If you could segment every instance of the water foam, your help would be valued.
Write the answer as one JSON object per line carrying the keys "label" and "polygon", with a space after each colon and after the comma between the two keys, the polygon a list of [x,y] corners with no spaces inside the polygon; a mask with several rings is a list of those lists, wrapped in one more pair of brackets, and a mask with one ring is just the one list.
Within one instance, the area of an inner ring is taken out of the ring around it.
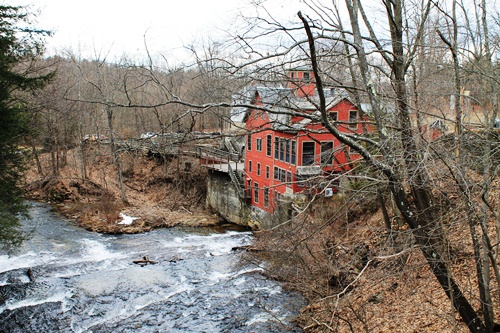
{"label": "water foam", "polygon": [[17,256],[0,255],[0,273],[17,269],[34,267],[46,264],[57,258],[53,254],[49,252],[41,253],[36,254],[33,250],[24,254]]}
{"label": "water foam", "polygon": [[33,306],[49,303],[63,302],[71,296],[71,294],[65,293],[57,293],[47,298],[39,299],[27,299],[15,302],[7,302],[4,306],[0,307],[0,314],[6,310],[14,310],[20,308],[28,307]]}
{"label": "water foam", "polygon": [[234,247],[251,244],[252,232],[243,232],[229,231],[222,234],[216,233],[208,235],[191,235],[184,237],[176,237],[170,242],[161,244],[165,248],[176,248],[178,253],[182,253],[189,252],[193,250],[203,251],[206,257],[226,255],[231,252]]}
{"label": "water foam", "polygon": [[[74,332],[91,332],[92,327],[105,323],[110,323],[122,321],[133,316],[145,308],[153,304],[163,302],[175,296],[184,292],[189,293],[195,289],[191,286],[183,283],[176,286],[174,289],[167,293],[163,292],[157,292],[139,296],[128,300],[119,306],[115,306],[112,310],[105,313],[103,317],[98,319],[94,317],[90,319],[91,325],[86,325],[83,321],[80,326],[76,323],[72,322],[71,327]],[[87,314],[91,314],[89,311]]]}
{"label": "water foam", "polygon": [[101,261],[111,259],[116,259],[123,258],[124,254],[109,251],[106,244],[103,243],[96,240],[88,239],[86,238],[79,241],[83,246],[82,253],[83,259],[87,261]]}
{"label": "water foam", "polygon": [[[218,282],[224,280],[228,280],[236,278],[246,274],[259,273],[263,271],[263,269],[258,267],[256,268],[250,268],[241,270],[237,272],[227,273],[216,272],[212,272],[208,277],[208,280],[214,282]],[[238,283],[241,284],[242,282]]]}

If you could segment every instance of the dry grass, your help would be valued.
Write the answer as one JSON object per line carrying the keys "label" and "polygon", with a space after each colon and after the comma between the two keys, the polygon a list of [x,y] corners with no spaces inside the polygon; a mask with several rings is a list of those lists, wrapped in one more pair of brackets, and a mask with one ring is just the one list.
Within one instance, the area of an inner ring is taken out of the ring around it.
{"label": "dry grass", "polygon": [[[335,218],[326,220],[318,218],[319,214],[296,218],[277,230],[259,233],[256,247],[262,250],[254,260],[265,259],[269,275],[286,282],[289,287],[306,295],[310,304],[302,310],[298,321],[307,333],[332,332],[468,332],[467,327],[453,310],[450,302],[429,268],[425,259],[418,248],[414,246],[411,234],[403,227],[393,223],[394,237],[389,241],[381,213],[364,214],[351,223],[346,223],[346,212],[351,208],[347,206],[343,209],[339,209]],[[453,204],[443,223],[449,238],[449,249],[452,257],[451,268],[455,277],[475,308],[480,312],[475,275],[474,259],[467,224],[462,217],[463,209]],[[495,304],[500,304],[495,291]],[[312,210],[322,210],[319,205]],[[322,202],[330,207],[332,203]]]}

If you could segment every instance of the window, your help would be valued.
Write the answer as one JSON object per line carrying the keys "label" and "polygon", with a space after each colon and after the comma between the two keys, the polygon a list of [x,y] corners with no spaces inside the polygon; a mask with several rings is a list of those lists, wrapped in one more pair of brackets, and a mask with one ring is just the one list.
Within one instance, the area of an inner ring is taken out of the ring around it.
{"label": "window", "polygon": [[252,161],[249,161],[248,164],[248,172],[251,173],[252,171]]}
{"label": "window", "polygon": [[281,138],[280,137],[279,144],[279,159],[280,161],[284,161],[285,159],[285,139]]}
{"label": "window", "polygon": [[337,122],[338,120],[338,112],[334,111],[336,112],[329,112],[330,120],[334,122]]}
{"label": "window", "polygon": [[266,178],[269,179],[270,175],[270,167],[268,166],[266,166]]}
{"label": "window", "polygon": [[258,188],[259,184],[255,182],[254,183],[254,202],[258,203],[259,201],[259,186]]}
{"label": "window", "polygon": [[250,132],[247,136],[247,150],[250,151],[252,150],[252,138]]}
{"label": "window", "polygon": [[278,167],[274,167],[274,179],[281,182],[282,183],[291,183],[292,181],[292,173]]}
{"label": "window", "polygon": [[290,139],[286,139],[286,149],[285,162],[288,163],[290,162]]}
{"label": "window", "polygon": [[261,172],[261,164],[259,163],[257,163],[257,175],[260,176]]}
{"label": "window", "polygon": [[279,178],[280,182],[285,183],[286,181],[286,171],[282,169],[279,169]]}
{"label": "window", "polygon": [[302,165],[305,166],[312,165],[314,164],[315,152],[315,142],[303,142],[302,145]]}
{"label": "window", "polygon": [[271,135],[267,135],[266,138],[266,156],[271,156],[272,152],[272,137]]}
{"label": "window", "polygon": [[256,141],[256,150],[260,152],[261,150],[262,152],[262,138],[257,138]]}
{"label": "window", "polygon": [[291,164],[295,165],[296,163],[296,141],[292,141],[291,144]]}
{"label": "window", "polygon": [[274,194],[275,202],[278,202],[282,200],[282,196],[280,192],[276,191],[274,191]]}
{"label": "window", "polygon": [[277,161],[279,158],[280,142],[281,139],[277,137],[275,137],[274,140],[274,151],[275,149],[274,156]]}
{"label": "window", "polygon": [[265,187],[264,188],[264,194],[263,192],[264,198],[264,207],[268,207],[269,205],[269,188]]}
{"label": "window", "polygon": [[303,79],[305,80],[309,80],[310,78],[310,73],[308,72],[304,72],[303,75]]}
{"label": "window", "polygon": [[357,129],[358,127],[358,122],[357,111],[349,111],[349,128],[352,129]]}
{"label": "window", "polygon": [[322,142],[321,145],[321,164],[323,165],[327,165],[332,164],[333,158],[333,142]]}

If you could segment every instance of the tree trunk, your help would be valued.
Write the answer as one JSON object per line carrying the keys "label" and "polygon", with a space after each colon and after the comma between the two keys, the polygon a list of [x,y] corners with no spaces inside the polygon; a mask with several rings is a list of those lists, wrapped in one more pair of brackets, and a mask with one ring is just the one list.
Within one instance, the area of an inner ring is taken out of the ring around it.
{"label": "tree trunk", "polygon": [[122,174],[120,162],[114,139],[113,122],[113,112],[110,106],[106,106],[106,111],[109,131],[110,141],[110,146],[111,152],[115,166],[117,170],[117,178],[121,195],[121,199],[124,204],[129,204],[126,196],[125,187],[123,183],[123,179]]}
{"label": "tree trunk", "polygon": [[377,198],[383,214],[384,222],[388,235],[389,240],[393,239],[392,238],[392,226],[388,211],[387,210],[386,203],[383,192],[380,188],[377,188]]}
{"label": "tree trunk", "polygon": [[401,141],[403,148],[403,154],[409,179],[413,179],[410,186],[414,202],[415,212],[410,211],[410,206],[406,204],[409,200],[400,183],[393,184],[393,192],[400,210],[405,220],[412,229],[414,236],[434,274],[445,292],[452,302],[471,332],[476,333],[485,332],[485,326],[456,283],[446,263],[443,248],[445,237],[437,219],[428,176],[425,170],[420,165],[418,148],[413,134],[407,101],[407,97],[405,77],[406,71],[403,44],[403,14],[401,1],[389,1],[384,1],[387,8],[393,52],[393,61],[392,65],[393,75],[392,81],[396,95],[397,107],[401,131]]}
{"label": "tree trunk", "polygon": [[38,174],[43,177],[44,177],[43,169],[42,168],[39,158],[37,150],[33,142],[30,139],[30,143],[32,150],[33,157],[35,161],[37,168]]}

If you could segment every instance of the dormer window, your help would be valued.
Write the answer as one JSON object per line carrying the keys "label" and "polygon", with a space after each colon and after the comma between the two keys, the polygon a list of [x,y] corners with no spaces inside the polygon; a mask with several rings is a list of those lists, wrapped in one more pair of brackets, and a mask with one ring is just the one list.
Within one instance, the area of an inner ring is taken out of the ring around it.
{"label": "dormer window", "polygon": [[336,111],[332,112],[329,112],[329,115],[332,122],[337,122],[338,120],[338,112]]}
{"label": "dormer window", "polygon": [[352,129],[358,129],[358,115],[357,111],[353,110],[349,111],[349,128]]}

